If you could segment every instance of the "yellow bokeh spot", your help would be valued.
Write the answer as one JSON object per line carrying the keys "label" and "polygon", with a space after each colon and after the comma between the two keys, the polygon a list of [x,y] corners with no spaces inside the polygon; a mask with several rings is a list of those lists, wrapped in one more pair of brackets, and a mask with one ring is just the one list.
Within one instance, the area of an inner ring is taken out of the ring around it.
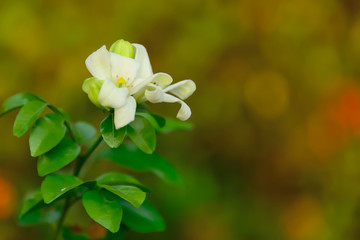
{"label": "yellow bokeh spot", "polygon": [[321,236],[325,231],[326,227],[323,215],[324,214],[321,206],[317,199],[311,196],[301,195],[286,204],[281,215],[280,221],[288,240],[319,239],[319,235]]}
{"label": "yellow bokeh spot", "polygon": [[244,98],[247,105],[249,109],[261,117],[265,119],[273,119],[277,117],[281,114],[287,109],[289,100],[288,85],[286,80],[282,76],[277,73],[273,72],[264,72],[266,73],[256,74],[252,76],[245,82],[244,87]]}

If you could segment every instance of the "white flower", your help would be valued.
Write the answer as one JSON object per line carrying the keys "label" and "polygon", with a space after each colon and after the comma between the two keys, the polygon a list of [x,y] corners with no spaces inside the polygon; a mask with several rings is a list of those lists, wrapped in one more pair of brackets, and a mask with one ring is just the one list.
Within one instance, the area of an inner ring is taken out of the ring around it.
{"label": "white flower", "polygon": [[[196,87],[194,82],[190,80],[185,80],[169,86],[172,81],[171,76],[165,73],[159,73],[153,74],[149,58],[145,47],[139,44],[131,44],[122,40],[118,40],[119,44],[116,50],[123,52],[123,49],[131,57],[123,56],[114,52],[109,52],[104,45],[88,57],[85,62],[90,73],[97,79],[103,81],[97,97],[98,102],[102,107],[114,109],[114,119],[116,130],[133,121],[135,117],[137,102],[143,102],[147,100],[153,103],[166,102],[177,102],[181,104],[180,110],[177,116],[180,120],[185,120],[189,118],[191,114],[190,108],[182,101],[188,97],[195,91]],[[84,91],[88,93],[90,88],[83,86]],[[110,50],[115,49],[114,44]],[[134,47],[134,54],[131,52]],[[130,45],[131,51],[129,50]]]}
{"label": "white flower", "polygon": [[[145,91],[145,97],[148,101],[152,103],[156,103],[165,102],[172,103],[176,102],[181,104],[181,107],[177,115],[177,118],[184,121],[188,119],[191,115],[191,111],[190,108],[183,100],[187,99],[196,89],[195,83],[191,80],[184,80],[175,84],[171,85],[172,79],[170,75],[166,75],[167,77],[159,75],[161,76],[155,76],[151,82],[147,85],[147,89]],[[172,95],[167,93],[172,93]]]}

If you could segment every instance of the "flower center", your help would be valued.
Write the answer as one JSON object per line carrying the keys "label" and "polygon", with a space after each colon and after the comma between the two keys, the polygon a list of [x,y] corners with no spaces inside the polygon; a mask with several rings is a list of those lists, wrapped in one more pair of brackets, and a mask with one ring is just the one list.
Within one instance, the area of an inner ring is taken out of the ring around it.
{"label": "flower center", "polygon": [[122,85],[123,84],[127,83],[126,82],[124,78],[122,77],[120,77],[117,81],[117,82],[119,85],[120,88]]}

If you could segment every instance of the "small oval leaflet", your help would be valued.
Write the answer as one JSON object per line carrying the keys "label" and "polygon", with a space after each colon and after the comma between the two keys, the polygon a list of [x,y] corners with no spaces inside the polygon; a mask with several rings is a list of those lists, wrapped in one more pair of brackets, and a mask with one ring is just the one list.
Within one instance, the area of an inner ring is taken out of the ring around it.
{"label": "small oval leaflet", "polygon": [[128,125],[127,126],[127,134],[130,138],[137,146],[140,149],[144,152],[148,154],[150,154],[154,152],[156,145],[156,134],[154,126],[145,118],[141,116],[136,116],[135,120]]}
{"label": "small oval leaflet", "polygon": [[13,131],[13,135],[19,137],[20,137],[25,134],[28,130],[34,123],[47,105],[48,104],[44,102],[39,100],[34,100],[28,102],[22,107],[17,116],[14,123]]}
{"label": "small oval leaflet", "polygon": [[66,130],[64,123],[64,121],[62,117],[54,113],[50,113],[45,116],[38,119],[35,124],[31,131],[29,141],[30,148],[31,154],[34,157],[38,156],[47,152],[57,145],[61,141],[65,134]]}
{"label": "small oval leaflet", "polygon": [[55,174],[51,175],[48,175],[42,183],[41,186],[41,191],[45,203],[50,203],[52,202],[63,195],[67,192],[83,184],[83,181],[82,181],[76,177],[71,175],[61,174]]}
{"label": "small oval leaflet", "polygon": [[64,167],[76,159],[80,152],[80,146],[70,139],[65,136],[58,145],[48,152],[40,156],[38,160],[37,167],[39,176],[44,176],[48,174],[52,173]]}
{"label": "small oval leaflet", "polygon": [[113,233],[118,232],[122,218],[123,212],[122,208],[119,202],[107,200],[103,194],[96,190],[92,190],[84,193],[82,200],[83,205],[86,211],[91,218],[98,223]]}

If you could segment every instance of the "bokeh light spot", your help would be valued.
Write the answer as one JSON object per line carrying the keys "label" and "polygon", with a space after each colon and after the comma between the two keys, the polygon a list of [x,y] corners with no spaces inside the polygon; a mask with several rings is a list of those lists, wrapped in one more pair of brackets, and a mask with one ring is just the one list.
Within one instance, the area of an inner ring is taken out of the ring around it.
{"label": "bokeh light spot", "polygon": [[309,196],[300,196],[288,204],[285,208],[282,217],[282,224],[284,228],[288,240],[290,240],[319,239],[315,236],[321,236],[319,235],[323,229],[324,224],[322,215],[322,211],[318,202],[313,198]]}
{"label": "bokeh light spot", "polygon": [[6,219],[10,217],[13,213],[15,209],[15,203],[16,198],[15,189],[12,183],[5,178],[0,176],[0,219]]}
{"label": "bokeh light spot", "polygon": [[261,117],[265,119],[272,119],[277,117],[287,109],[289,101],[288,85],[285,79],[280,75],[276,73],[272,72],[262,73],[263,74],[254,75],[245,82],[244,87],[244,97],[248,107],[252,111]]}

